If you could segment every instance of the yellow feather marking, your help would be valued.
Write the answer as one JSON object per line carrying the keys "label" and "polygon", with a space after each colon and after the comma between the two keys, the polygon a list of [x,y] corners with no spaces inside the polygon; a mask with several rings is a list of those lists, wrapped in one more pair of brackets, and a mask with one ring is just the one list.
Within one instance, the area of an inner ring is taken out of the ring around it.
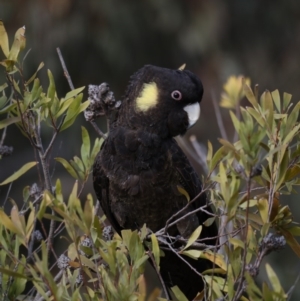
{"label": "yellow feather marking", "polygon": [[151,83],[146,83],[144,84],[141,92],[139,97],[136,100],[136,109],[139,111],[145,112],[149,109],[153,107],[155,107],[158,102],[158,88],[155,82],[149,82]]}

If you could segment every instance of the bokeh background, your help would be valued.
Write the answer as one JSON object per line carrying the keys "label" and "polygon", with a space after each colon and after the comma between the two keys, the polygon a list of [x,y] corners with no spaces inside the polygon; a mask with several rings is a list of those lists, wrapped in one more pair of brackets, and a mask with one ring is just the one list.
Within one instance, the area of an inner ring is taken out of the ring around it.
{"label": "bokeh background", "polygon": [[[122,96],[130,75],[145,64],[152,64],[170,68],[177,68],[184,63],[202,79],[205,89],[202,107],[202,118],[189,134],[193,133],[204,145],[208,139],[217,147],[220,134],[217,124],[212,101],[212,93],[218,100],[224,82],[231,75],[243,75],[251,78],[252,82],[260,84],[260,91],[277,89],[294,94],[294,102],[299,100],[300,92],[300,5],[299,1],[259,0],[212,0],[208,1],[200,0],[111,0],[107,1],[93,0],[0,0],[0,19],[3,20],[11,41],[16,30],[21,26],[26,25],[27,49],[32,48],[26,60],[25,75],[30,76],[42,60],[46,67],[40,72],[45,89],[47,85],[46,69],[51,69],[55,77],[59,96],[63,97],[69,89],[56,52],[56,47],[60,47],[75,87],[85,86],[89,84],[99,84],[104,81],[109,83],[117,99]],[[58,156],[69,159],[80,153],[81,137],[80,126],[84,125],[89,131],[93,140],[96,136],[95,131],[80,117],[75,126],[67,130],[59,136],[52,151],[50,163],[53,168],[53,184],[57,177],[61,177],[67,194],[74,183],[62,167],[54,163],[54,158]],[[35,160],[35,155],[28,141],[17,131],[15,126],[10,126],[5,144],[15,147],[13,156],[0,160],[0,182],[28,161]],[[300,261],[287,247],[284,251],[271,255],[268,259],[275,268],[286,291],[292,287],[300,271]],[[17,202],[22,202],[22,187],[40,181],[35,177],[36,171],[32,170],[13,184],[9,196]],[[292,207],[296,220],[300,220],[298,195],[288,199],[288,204]],[[228,135],[232,137],[232,128],[227,110],[221,110]],[[43,141],[48,142],[51,136],[51,129],[45,127],[43,133]],[[0,206],[7,195],[7,187],[0,187]],[[290,300],[300,300],[299,283]],[[91,180],[83,193],[92,192]],[[4,80],[4,72],[0,70],[0,85]],[[264,279],[264,267],[259,278]]]}

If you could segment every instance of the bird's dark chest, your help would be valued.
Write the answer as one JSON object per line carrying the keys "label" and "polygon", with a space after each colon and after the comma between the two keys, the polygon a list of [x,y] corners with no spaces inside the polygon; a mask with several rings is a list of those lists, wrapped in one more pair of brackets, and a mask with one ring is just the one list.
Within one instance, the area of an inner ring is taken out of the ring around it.
{"label": "bird's dark chest", "polygon": [[172,155],[170,151],[170,143],[176,143],[172,140],[163,140],[154,134],[144,132],[128,130],[120,128],[109,137],[101,152],[100,159],[102,165],[109,180],[109,189],[110,207],[113,214],[120,225],[124,228],[129,228],[133,229],[141,227],[145,222],[152,232],[162,228],[169,217],[183,207],[186,201],[184,197],[178,192],[177,185],[179,185],[179,176],[173,164]]}

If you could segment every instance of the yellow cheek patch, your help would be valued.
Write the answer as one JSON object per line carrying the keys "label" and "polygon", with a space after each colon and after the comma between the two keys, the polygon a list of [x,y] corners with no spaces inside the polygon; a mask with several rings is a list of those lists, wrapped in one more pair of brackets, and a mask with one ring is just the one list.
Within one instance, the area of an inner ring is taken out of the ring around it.
{"label": "yellow cheek patch", "polygon": [[138,111],[145,112],[151,108],[155,107],[157,105],[158,101],[158,88],[155,82],[151,82],[149,83],[145,83],[142,88],[142,90],[140,94],[136,99],[136,108]]}

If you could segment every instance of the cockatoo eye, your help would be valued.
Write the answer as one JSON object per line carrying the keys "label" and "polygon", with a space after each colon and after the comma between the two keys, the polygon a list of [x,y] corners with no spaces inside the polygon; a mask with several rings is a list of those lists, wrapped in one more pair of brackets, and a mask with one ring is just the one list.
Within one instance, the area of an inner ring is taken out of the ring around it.
{"label": "cockatoo eye", "polygon": [[180,91],[176,90],[175,90],[171,93],[171,97],[175,100],[178,101],[182,99],[182,95]]}

